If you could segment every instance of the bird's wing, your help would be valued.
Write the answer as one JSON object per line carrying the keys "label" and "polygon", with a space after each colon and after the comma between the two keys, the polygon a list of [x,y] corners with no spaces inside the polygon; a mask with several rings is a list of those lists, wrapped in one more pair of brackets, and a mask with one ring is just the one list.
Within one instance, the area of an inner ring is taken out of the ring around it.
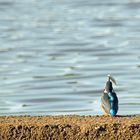
{"label": "bird's wing", "polygon": [[103,92],[101,99],[102,106],[105,112],[109,114],[110,112],[111,105],[110,104],[109,97],[107,93]]}
{"label": "bird's wing", "polygon": [[112,92],[114,100],[113,101],[113,107],[117,112],[118,110],[118,100],[117,96],[115,92]]}

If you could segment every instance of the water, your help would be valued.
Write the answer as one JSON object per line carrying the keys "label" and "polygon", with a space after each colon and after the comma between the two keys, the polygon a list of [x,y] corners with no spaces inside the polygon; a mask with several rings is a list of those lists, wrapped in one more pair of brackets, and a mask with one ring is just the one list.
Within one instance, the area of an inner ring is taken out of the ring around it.
{"label": "water", "polygon": [[100,105],[100,101],[101,93],[106,81],[106,75],[110,73],[115,77],[118,84],[115,88],[119,99],[119,114],[140,114],[140,30],[140,0],[126,0],[122,1],[108,0],[101,1],[95,0],[94,1],[88,0],[58,0],[54,1],[50,0],[45,1],[29,0],[20,1],[16,0],[1,0],[0,3],[0,79],[0,115],[22,115],[26,114],[31,115],[49,115],[70,114],[89,115],[103,114]]}

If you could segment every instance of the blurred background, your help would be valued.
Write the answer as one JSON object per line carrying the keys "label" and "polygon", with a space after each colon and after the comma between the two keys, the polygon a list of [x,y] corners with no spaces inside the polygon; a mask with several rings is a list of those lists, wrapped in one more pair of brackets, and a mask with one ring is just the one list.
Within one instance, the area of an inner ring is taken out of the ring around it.
{"label": "blurred background", "polygon": [[140,114],[140,0],[86,0],[22,0],[0,0],[0,115],[55,115],[66,114],[89,115],[99,115],[103,114],[100,105],[101,94],[107,79],[107,74],[112,74],[115,78],[118,85],[113,87],[117,93],[119,100],[119,110],[118,114]]}

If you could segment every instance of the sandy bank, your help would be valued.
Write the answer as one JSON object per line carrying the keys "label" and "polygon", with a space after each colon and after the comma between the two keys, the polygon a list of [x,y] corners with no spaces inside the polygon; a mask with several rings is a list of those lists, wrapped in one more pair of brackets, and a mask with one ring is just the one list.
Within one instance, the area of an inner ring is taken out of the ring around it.
{"label": "sandy bank", "polygon": [[40,117],[22,116],[14,117],[16,116],[11,116],[9,117],[0,117],[0,140],[19,140],[23,139],[24,140],[45,140],[49,139],[54,140],[82,140],[90,140],[97,139],[104,140],[117,139],[121,140],[122,139],[127,140],[131,139],[136,140],[140,140],[140,116],[121,116],[117,117],[99,116],[46,116]]}

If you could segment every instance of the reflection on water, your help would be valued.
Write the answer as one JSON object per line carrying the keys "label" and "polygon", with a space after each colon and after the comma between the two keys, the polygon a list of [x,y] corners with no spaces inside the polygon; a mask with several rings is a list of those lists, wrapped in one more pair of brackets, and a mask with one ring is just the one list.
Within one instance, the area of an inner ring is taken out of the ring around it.
{"label": "reflection on water", "polygon": [[74,0],[70,1],[66,0],[50,1],[46,1],[26,0],[22,1],[10,0],[0,1],[0,43],[1,41],[0,51],[0,115],[19,114],[43,115],[54,114],[72,114],[89,115],[102,114],[100,106],[100,98],[102,90],[106,81],[106,76],[109,72],[116,78],[118,85],[115,89],[118,94],[120,107],[119,114],[140,114],[140,58],[140,16],[139,1],[126,0],[124,1],[107,0],[103,1],[92,1]]}

